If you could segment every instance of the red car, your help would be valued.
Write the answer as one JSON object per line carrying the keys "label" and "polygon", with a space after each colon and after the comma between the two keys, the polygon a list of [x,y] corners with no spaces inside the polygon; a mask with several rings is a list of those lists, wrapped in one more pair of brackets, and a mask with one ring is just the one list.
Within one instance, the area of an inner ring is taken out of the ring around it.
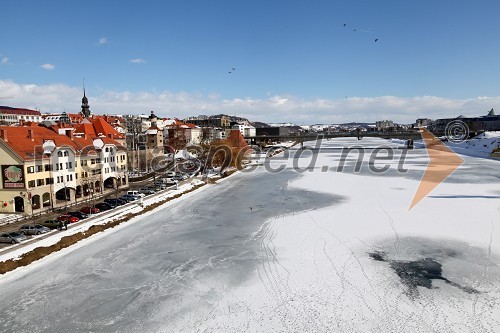
{"label": "red car", "polygon": [[66,221],[68,223],[74,223],[79,221],[80,220],[76,217],[70,215],[64,214],[66,215],[62,215],[57,218],[60,221]]}
{"label": "red car", "polygon": [[81,207],[80,212],[87,214],[95,214],[100,212],[100,210],[99,209],[95,207],[86,206],[82,208]]}

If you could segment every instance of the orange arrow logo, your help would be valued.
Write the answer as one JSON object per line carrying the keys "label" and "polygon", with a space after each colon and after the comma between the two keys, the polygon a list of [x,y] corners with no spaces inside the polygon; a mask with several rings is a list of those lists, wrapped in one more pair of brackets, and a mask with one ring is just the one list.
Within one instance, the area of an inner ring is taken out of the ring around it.
{"label": "orange arrow logo", "polygon": [[429,163],[425,172],[420,182],[409,209],[410,210],[415,206],[431,192],[435,188],[454,172],[464,161],[461,157],[443,143],[427,129],[422,128],[422,135],[429,158]]}

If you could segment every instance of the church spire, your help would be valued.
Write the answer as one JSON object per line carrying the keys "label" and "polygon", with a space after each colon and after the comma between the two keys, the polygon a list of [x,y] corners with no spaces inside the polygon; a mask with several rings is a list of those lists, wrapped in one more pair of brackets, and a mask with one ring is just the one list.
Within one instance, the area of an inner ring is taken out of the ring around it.
{"label": "church spire", "polygon": [[86,97],[86,93],[85,89],[84,80],[83,81],[83,95],[81,109],[81,113],[84,118],[86,118],[90,117],[91,113],[90,108],[88,104],[88,98]]}

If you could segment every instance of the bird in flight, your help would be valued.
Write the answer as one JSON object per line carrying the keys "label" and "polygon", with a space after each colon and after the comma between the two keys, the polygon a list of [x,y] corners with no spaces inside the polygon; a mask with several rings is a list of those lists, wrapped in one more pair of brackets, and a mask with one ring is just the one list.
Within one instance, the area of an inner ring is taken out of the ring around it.
{"label": "bird in flight", "polygon": [[377,42],[379,39],[377,38],[373,41]]}

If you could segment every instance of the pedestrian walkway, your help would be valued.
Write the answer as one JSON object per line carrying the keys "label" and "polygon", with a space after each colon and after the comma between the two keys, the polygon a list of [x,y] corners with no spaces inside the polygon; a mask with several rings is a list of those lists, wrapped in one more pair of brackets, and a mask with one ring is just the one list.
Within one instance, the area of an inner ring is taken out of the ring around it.
{"label": "pedestrian walkway", "polygon": [[17,221],[23,219],[23,215],[21,214],[10,214],[0,213],[0,226],[9,224]]}

